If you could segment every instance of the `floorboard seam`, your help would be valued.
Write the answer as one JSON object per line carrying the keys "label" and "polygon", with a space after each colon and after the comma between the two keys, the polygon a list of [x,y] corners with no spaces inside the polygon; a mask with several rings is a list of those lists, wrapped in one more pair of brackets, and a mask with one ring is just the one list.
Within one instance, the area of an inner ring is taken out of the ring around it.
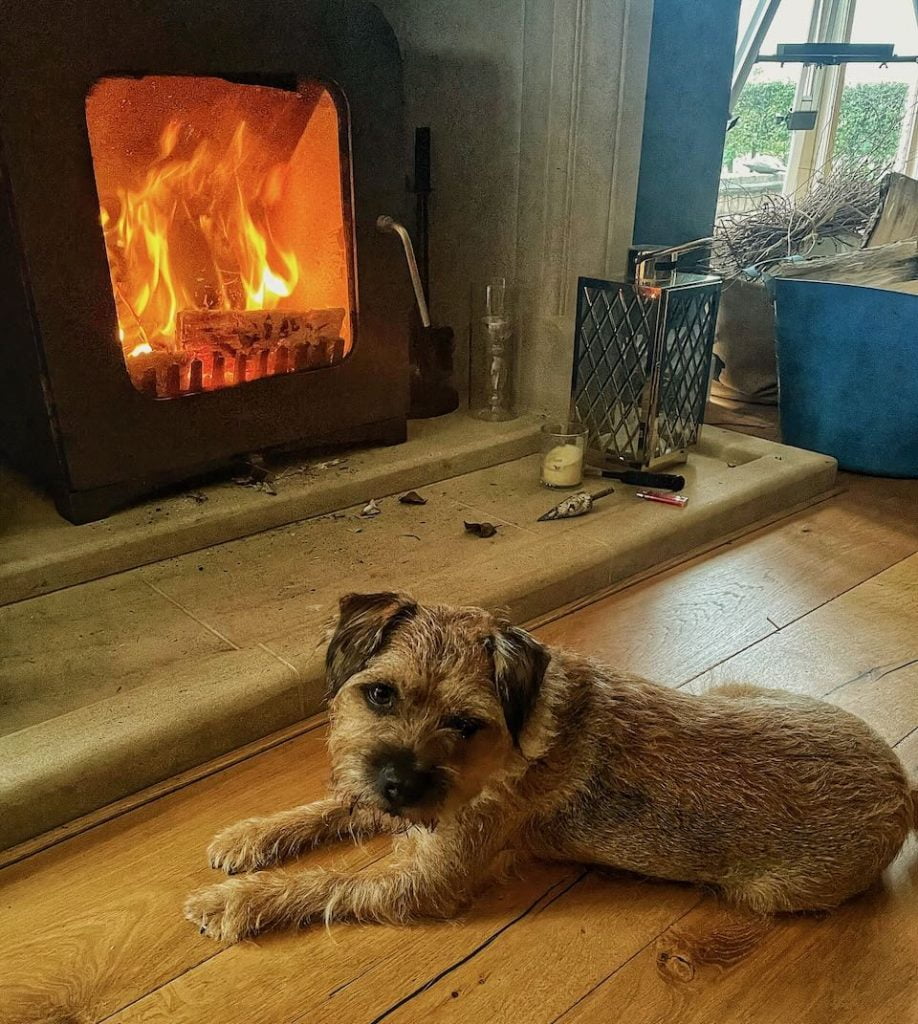
{"label": "floorboard seam", "polygon": [[380,957],[367,966],[365,969],[355,976],[340,984],[330,991],[325,1002],[329,1001],[343,991],[355,984],[367,975],[374,971],[386,957]]}
{"label": "floorboard seam", "polygon": [[[703,676],[707,673],[755,647],[786,629],[791,625],[801,621],[818,610],[825,607],[885,572],[918,553],[913,552],[875,572],[830,598],[815,605],[806,612],[778,626],[770,617],[766,616],[767,621],[775,627],[773,631],[743,647],[692,676],[674,688],[681,689]],[[856,681],[854,678],[838,686]],[[840,687],[835,687],[829,694]],[[902,667],[909,662],[896,667]]]}
{"label": "floorboard seam", "polygon": [[650,937],[647,942],[636,950],[610,973],[604,977],[550,1022],[548,1024],[557,1024],[577,1006],[618,973],[633,960],[647,949],[667,931],[695,910],[703,901],[703,897],[701,897],[683,912]]}
{"label": "floorboard seam", "polygon": [[918,663],[918,657],[904,661],[875,666],[851,678],[840,683],[821,694],[822,698],[835,693],[847,686],[863,681],[874,683],[887,676]]}
{"label": "floorboard seam", "polygon": [[178,980],[186,974],[200,967],[233,948],[234,947],[219,948],[212,954],[193,964],[189,965],[173,977],[149,990],[103,1017],[97,1019],[96,1024],[104,1024],[117,1016]]}
{"label": "floorboard seam", "polygon": [[[505,924],[467,954],[443,970],[410,993],[399,1000],[369,1022],[369,1024],[378,1024],[413,999],[437,985],[440,981],[471,960],[494,942],[502,935],[538,908],[543,909],[554,902],[581,882],[590,873],[588,869],[582,871],[567,885],[560,881],[551,886],[518,915]],[[560,886],[564,886],[541,906],[543,899]]]}
{"label": "floorboard seam", "polygon": [[780,632],[780,629],[775,629],[765,635],[728,655],[716,661],[704,669],[685,680],[673,688],[678,690],[683,688],[710,672]]}
{"label": "floorboard seam", "polygon": [[[99,1018],[96,1024],[104,1024],[118,1015],[176,982],[186,975],[210,962],[219,956],[232,950],[238,943],[217,949],[214,953],[193,964],[190,964],[171,978],[156,986],[115,1010],[103,1018]],[[377,864],[391,855],[388,851],[371,859],[356,869],[358,873],[373,865]],[[249,943],[257,945],[254,939],[249,939]]]}
{"label": "floorboard seam", "polygon": [[918,726],[916,726],[911,729],[903,736],[893,744],[893,749],[896,749],[918,730]]}
{"label": "floorboard seam", "polygon": [[778,627],[779,631],[785,629],[789,626],[802,620],[817,611],[867,583],[903,562],[918,554],[918,548],[904,556],[893,561],[840,591],[827,599],[816,604],[807,611],[788,620]]}

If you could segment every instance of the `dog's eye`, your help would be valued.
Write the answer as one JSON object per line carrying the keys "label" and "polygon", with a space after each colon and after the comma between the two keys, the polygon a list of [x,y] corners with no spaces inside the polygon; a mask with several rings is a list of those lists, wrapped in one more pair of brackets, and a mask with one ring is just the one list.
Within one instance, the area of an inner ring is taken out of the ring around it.
{"label": "dog's eye", "polygon": [[482,728],[483,723],[472,718],[464,716],[452,716],[444,721],[444,727],[457,732],[464,739],[469,739]]}
{"label": "dog's eye", "polygon": [[380,709],[388,709],[392,707],[395,701],[396,695],[396,691],[392,686],[382,683],[373,683],[364,688],[364,693],[367,703],[372,707]]}

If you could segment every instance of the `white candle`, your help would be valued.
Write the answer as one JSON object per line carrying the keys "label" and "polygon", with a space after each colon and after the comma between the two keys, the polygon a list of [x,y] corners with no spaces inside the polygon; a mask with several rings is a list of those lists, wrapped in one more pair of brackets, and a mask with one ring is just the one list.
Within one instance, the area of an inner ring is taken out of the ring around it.
{"label": "white candle", "polygon": [[562,443],[552,448],[544,455],[542,463],[542,481],[545,485],[557,487],[570,487],[577,486],[582,480],[583,448],[576,444]]}

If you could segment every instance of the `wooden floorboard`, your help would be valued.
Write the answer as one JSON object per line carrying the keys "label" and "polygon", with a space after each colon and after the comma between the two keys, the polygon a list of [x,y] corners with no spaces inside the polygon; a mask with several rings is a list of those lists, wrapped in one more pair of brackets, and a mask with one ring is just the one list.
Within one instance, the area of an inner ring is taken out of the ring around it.
{"label": "wooden floorboard", "polygon": [[612,1020],[638,1024],[900,1024],[918,1019],[918,880],[916,844],[912,841],[876,891],[850,902],[827,917],[800,915],[781,919],[769,929],[709,898],[652,942],[647,948],[560,1018],[561,1024],[603,1024]]}
{"label": "wooden floorboard", "polygon": [[918,483],[911,481],[877,481],[849,476],[844,481],[847,490],[839,496],[600,601],[544,627],[539,633],[546,641],[584,650],[614,665],[678,686],[918,551]]}
{"label": "wooden floorboard", "polygon": [[918,665],[918,553],[903,560],[722,663],[690,684],[692,690],[736,680],[824,696],[869,720],[894,743],[918,722],[914,682]]}
{"label": "wooden floorboard", "polygon": [[[918,853],[912,843],[879,888],[828,917],[788,917],[767,928],[689,887],[621,878],[562,866],[534,866],[520,879],[485,895],[462,921],[401,928],[335,926],[265,937],[224,950],[201,937],[180,915],[185,892],[213,877],[203,859],[207,840],[218,827],[240,817],[313,799],[323,791],[327,769],[322,732],[318,730],[254,756],[0,871],[0,1020],[3,1024],[119,1022],[369,1023],[375,1021],[626,1022],[793,1024],[881,1024],[918,1019]],[[869,720],[896,748],[907,768],[918,777],[918,484],[848,478],[846,494],[542,627],[542,637],[691,690],[736,677],[825,696]],[[358,867],[386,854],[385,842],[341,850],[336,859]]]}
{"label": "wooden floorboard", "polygon": [[[203,857],[206,844],[216,829],[238,818],[319,797],[324,790],[327,766],[321,737],[311,733],[2,870],[0,879],[0,1021],[11,1024],[27,1021],[95,1021],[103,1018],[214,955],[218,948],[198,935],[181,917],[181,904],[188,890],[213,878]],[[341,847],[337,857],[356,865],[380,854],[382,843],[376,848]]]}
{"label": "wooden floorboard", "polygon": [[577,880],[580,872],[573,868],[536,866],[524,879],[483,896],[462,923],[429,922],[402,928],[338,925],[326,930],[320,926],[300,933],[268,935],[229,948],[112,1017],[112,1024],[155,1024],[215,1020],[229,1024],[249,1024],[254,1021],[319,1024],[375,1020],[484,946]]}

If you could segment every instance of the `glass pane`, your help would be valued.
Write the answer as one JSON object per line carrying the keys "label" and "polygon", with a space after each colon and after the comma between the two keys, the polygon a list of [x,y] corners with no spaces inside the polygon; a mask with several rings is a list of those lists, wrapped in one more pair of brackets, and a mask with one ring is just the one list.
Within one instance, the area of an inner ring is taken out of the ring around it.
{"label": "glass pane", "polygon": [[[849,64],[846,69],[835,140],[834,156],[841,159],[865,159],[880,166],[895,165],[899,152],[905,113],[914,111],[918,67],[913,63],[898,63],[882,67],[871,64]],[[918,51],[918,20],[912,0],[858,0],[853,21],[851,41],[855,43],[893,43],[897,55],[915,55]]]}
{"label": "glass pane", "polygon": [[[781,119],[792,110],[801,64],[763,63],[754,66],[733,113],[738,120],[735,126],[727,133],[723,161],[718,214],[735,213],[750,208],[760,195],[781,193],[784,186],[791,136],[786,124]],[[760,49],[762,54],[774,54],[778,43],[807,42],[814,0],[783,0]],[[758,0],[743,0],[740,19],[740,38],[751,17]]]}
{"label": "glass pane", "polygon": [[124,359],[132,382],[142,392],[162,398],[231,386],[266,376],[329,365],[344,358],[353,343],[353,294],[349,188],[341,142],[347,135],[341,113],[330,91],[319,83],[304,83],[295,91],[190,76],[150,76],[100,79],[87,98],[87,122]]}

